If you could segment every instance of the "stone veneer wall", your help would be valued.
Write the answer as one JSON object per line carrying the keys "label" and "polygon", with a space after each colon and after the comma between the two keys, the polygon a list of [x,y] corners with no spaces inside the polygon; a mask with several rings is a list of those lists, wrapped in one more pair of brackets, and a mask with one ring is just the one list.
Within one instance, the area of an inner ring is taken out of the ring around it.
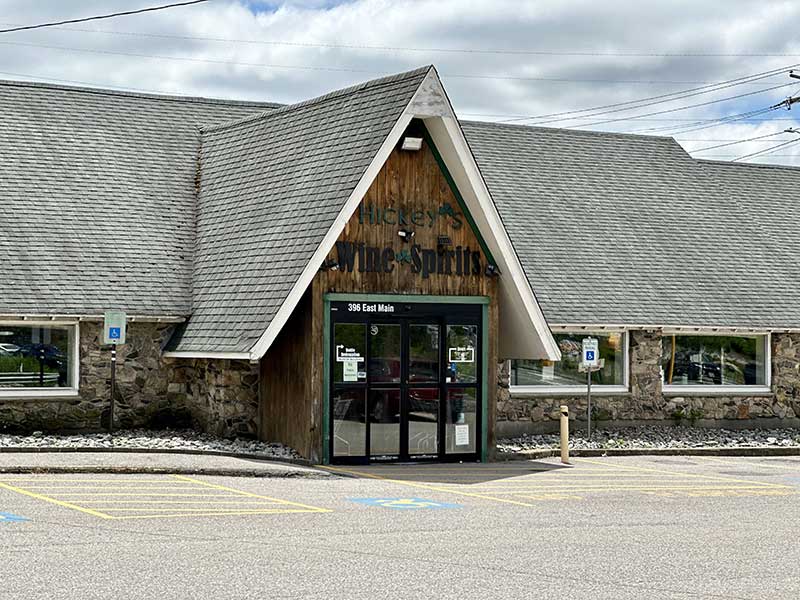
{"label": "stone veneer wall", "polygon": [[[629,391],[623,394],[609,395],[592,394],[593,415],[599,427],[661,423],[666,424],[696,422],[698,426],[743,428],[765,426],[800,427],[800,334],[772,334],[772,392],[758,395],[725,395],[663,394],[660,368],[661,332],[657,330],[632,330],[629,335]],[[569,406],[571,420],[586,421],[586,395],[553,395],[511,394],[509,364],[506,360],[498,370],[497,437],[556,431],[559,426],[559,408],[563,403]],[[681,419],[677,418],[678,413],[685,416]]]}
{"label": "stone veneer wall", "polygon": [[[115,425],[122,428],[137,427],[193,426],[217,435],[228,436],[239,435],[256,436],[258,426],[258,366],[245,361],[194,359],[169,359],[161,357],[162,349],[171,335],[174,326],[154,323],[136,322],[128,325],[127,344],[118,347]],[[80,322],[80,379],[79,394],[77,398],[0,400],[0,431],[13,429],[30,430],[96,430],[106,423],[110,392],[110,349],[102,344],[102,324],[97,322]]]}

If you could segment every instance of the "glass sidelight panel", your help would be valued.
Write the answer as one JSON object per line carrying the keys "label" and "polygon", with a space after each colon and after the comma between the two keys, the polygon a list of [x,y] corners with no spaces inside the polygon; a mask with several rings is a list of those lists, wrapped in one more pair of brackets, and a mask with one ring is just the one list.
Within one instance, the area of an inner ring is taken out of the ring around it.
{"label": "glass sidelight panel", "polygon": [[334,345],[335,353],[333,373],[335,383],[354,383],[366,381],[365,363],[366,347],[366,325],[362,323],[336,323],[334,327]]}
{"label": "glass sidelight panel", "polygon": [[380,324],[372,323],[370,327],[370,353],[369,366],[371,383],[399,383],[401,376],[401,324]]}
{"label": "glass sidelight panel", "polygon": [[366,450],[366,430],[365,389],[347,389],[345,390],[335,390],[333,397],[333,448],[334,456],[365,456]]}
{"label": "glass sidelight panel", "polygon": [[478,363],[477,351],[478,325],[448,325],[446,340],[446,359],[448,363],[446,379],[446,383],[477,383]]}
{"label": "glass sidelight panel", "polygon": [[409,328],[409,383],[438,382],[439,378],[439,325],[411,324]]}
{"label": "glass sidelight panel", "polygon": [[439,388],[410,388],[408,392],[409,403],[408,422],[409,455],[433,455],[438,454],[438,428]]}
{"label": "glass sidelight panel", "polygon": [[398,456],[400,451],[401,394],[399,389],[390,390],[369,390],[370,443],[370,456]]}
{"label": "glass sidelight panel", "polygon": [[446,450],[447,454],[462,453],[474,453],[476,448],[477,422],[477,396],[475,388],[452,388],[447,391],[446,422]]}

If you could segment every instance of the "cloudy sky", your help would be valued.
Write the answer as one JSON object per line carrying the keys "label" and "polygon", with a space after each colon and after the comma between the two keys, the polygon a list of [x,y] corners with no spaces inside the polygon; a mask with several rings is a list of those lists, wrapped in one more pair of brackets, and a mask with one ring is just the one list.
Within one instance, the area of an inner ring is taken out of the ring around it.
{"label": "cloudy sky", "polygon": [[[203,4],[107,20],[29,31],[0,34],[0,77],[202,96],[293,102],[374,77],[435,63],[461,118],[674,136],[695,156],[727,160],[770,149],[770,153],[743,160],[800,165],[800,133],[782,133],[786,128],[799,127],[800,102],[792,110],[768,108],[800,92],[800,80],[787,76],[792,66],[800,72],[800,0],[672,0],[668,1],[598,0],[309,0],[303,1],[211,0]],[[0,28],[103,14],[174,2],[165,0],[0,0]]]}

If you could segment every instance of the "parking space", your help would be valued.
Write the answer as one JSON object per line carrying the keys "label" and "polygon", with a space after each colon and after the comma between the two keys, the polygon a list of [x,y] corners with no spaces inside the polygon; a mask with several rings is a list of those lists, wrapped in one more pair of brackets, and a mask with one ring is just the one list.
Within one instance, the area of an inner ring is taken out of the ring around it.
{"label": "parking space", "polygon": [[[571,466],[565,466],[553,460],[493,464],[413,465],[380,465],[364,467],[329,467],[332,471],[356,477],[380,480],[419,490],[423,489],[487,501],[533,507],[543,502],[571,502],[599,496],[635,494],[644,496],[698,498],[706,497],[785,496],[800,493],[796,483],[800,482],[800,460],[778,463],[767,460],[743,463],[747,468],[736,472],[730,468],[735,462],[703,458],[581,458],[573,459]],[[790,478],[776,479],[776,469],[799,474],[796,482]]]}
{"label": "parking space", "polygon": [[32,476],[5,476],[0,479],[0,488],[5,490],[100,518],[117,520],[236,515],[254,515],[329,512],[325,509],[205,481],[199,478],[176,475],[166,476],[105,476],[100,478],[89,476]]}

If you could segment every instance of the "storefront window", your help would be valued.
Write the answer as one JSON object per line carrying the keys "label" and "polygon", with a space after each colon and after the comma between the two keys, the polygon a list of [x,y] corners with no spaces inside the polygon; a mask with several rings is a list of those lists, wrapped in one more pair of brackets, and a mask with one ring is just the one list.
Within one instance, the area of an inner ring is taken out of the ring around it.
{"label": "storefront window", "polygon": [[742,336],[665,334],[662,340],[662,375],[665,386],[767,386],[767,336],[762,335]]}
{"label": "storefront window", "polygon": [[76,361],[75,350],[76,326],[56,326],[6,325],[0,324],[0,390],[17,390],[25,388],[77,388],[74,373]]}
{"label": "storefront window", "polygon": [[587,374],[579,371],[582,353],[582,342],[584,338],[591,337],[598,339],[600,358],[605,360],[603,369],[592,373],[592,385],[621,387],[626,385],[625,374],[627,360],[626,351],[626,333],[621,332],[607,333],[597,333],[581,332],[577,333],[555,333],[554,337],[562,353],[562,358],[559,362],[539,360],[512,360],[511,385],[518,387],[532,387],[531,391],[544,390],[548,388],[586,388]]}

